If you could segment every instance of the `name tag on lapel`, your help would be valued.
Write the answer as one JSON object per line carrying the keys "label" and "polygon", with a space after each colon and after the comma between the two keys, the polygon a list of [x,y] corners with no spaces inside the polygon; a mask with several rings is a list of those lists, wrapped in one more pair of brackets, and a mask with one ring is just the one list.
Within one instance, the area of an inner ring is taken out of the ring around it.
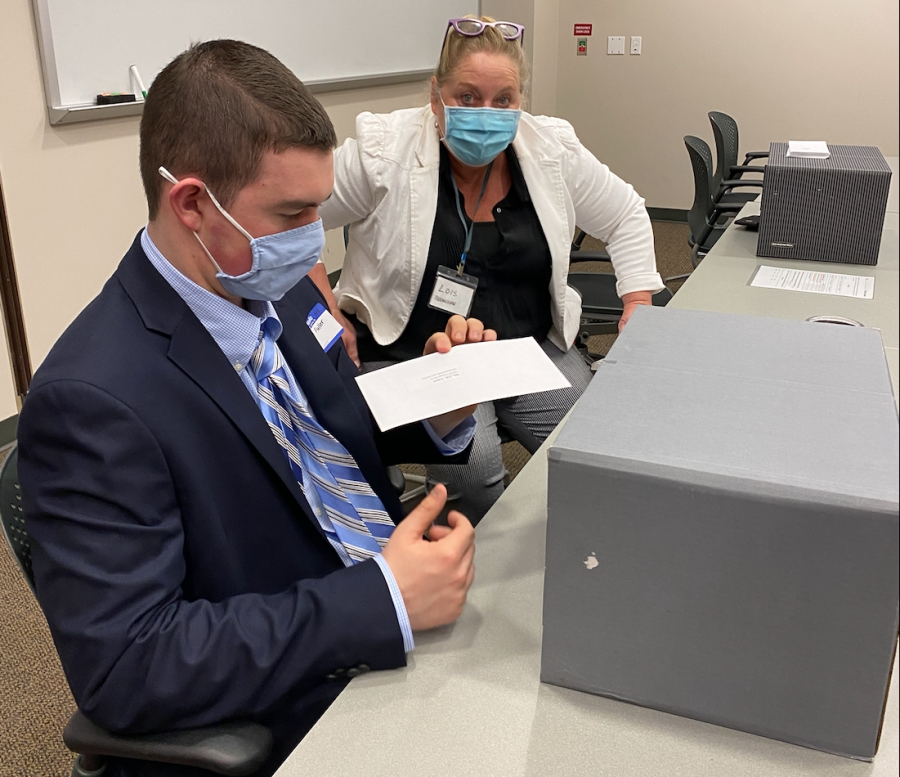
{"label": "name tag on lapel", "polygon": [[316,304],[307,317],[306,322],[324,351],[328,351],[341,336],[344,330],[328,310],[321,304]]}

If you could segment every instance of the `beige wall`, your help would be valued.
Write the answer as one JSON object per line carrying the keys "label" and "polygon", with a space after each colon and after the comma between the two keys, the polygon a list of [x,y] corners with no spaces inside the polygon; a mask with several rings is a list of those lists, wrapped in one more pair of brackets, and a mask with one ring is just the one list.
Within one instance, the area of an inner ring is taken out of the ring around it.
{"label": "beige wall", "polygon": [[[681,138],[687,134],[698,135],[714,146],[706,112],[719,109],[735,117],[740,127],[742,149],[766,149],[770,141],[796,139],[824,140],[834,144],[878,145],[887,156],[898,154],[898,3],[894,0],[763,0],[751,3],[722,0],[689,0],[679,3],[650,0],[559,0],[559,51],[556,114],[571,121],[583,142],[602,160],[639,190],[650,206],[689,209],[693,191],[688,157]],[[643,55],[606,56],[607,35],[643,36]],[[594,23],[586,57],[576,57],[573,23]]]}
{"label": "beige wall", "polygon": [[[693,133],[712,141],[706,114],[711,109],[723,110],[739,120],[743,148],[765,148],[770,140],[823,139],[829,142],[878,145],[889,155],[898,155],[898,8],[896,0],[862,0],[852,3],[829,0],[762,0],[752,5],[716,0],[688,0],[682,4],[644,0],[483,0],[483,13],[526,24],[526,49],[533,62],[531,106],[534,112],[559,115],[572,121],[585,144],[640,191],[650,206],[686,209],[691,199],[690,171],[681,136]],[[36,368],[63,329],[101,288],[146,218],[137,167],[137,118],[53,127],[47,121],[30,0],[0,0],[0,165],[33,363]],[[362,110],[382,112],[423,103],[427,97],[427,82],[320,95],[342,138],[353,133],[355,115]],[[642,35],[644,53],[639,57],[605,55],[607,34]],[[0,419],[16,411],[7,355],[0,355]],[[594,24],[587,57],[575,57],[575,22]],[[339,267],[344,247],[339,233],[329,233],[325,259],[330,271]]]}
{"label": "beige wall", "polygon": [[558,19],[560,0],[482,0],[481,7],[482,13],[495,19],[515,22],[525,26],[524,48],[532,75],[526,98],[527,109],[533,113],[554,114],[557,88]]}
{"label": "beige wall", "polygon": [[557,91],[559,48],[558,39],[560,0],[535,0],[533,37],[534,43],[532,78],[531,112],[535,114],[557,115]]}
{"label": "beige wall", "polygon": [[[32,361],[35,370],[64,329],[101,288],[146,220],[146,210],[137,167],[138,117],[54,127],[48,124],[30,0],[2,0],[0,7],[0,167]],[[424,103],[427,98],[427,82],[414,83],[320,95],[342,139],[353,132],[355,116],[364,109],[383,112]],[[4,339],[0,356],[0,420],[16,412],[15,398]],[[330,234],[325,258],[331,270],[338,266],[344,251],[340,233]]]}

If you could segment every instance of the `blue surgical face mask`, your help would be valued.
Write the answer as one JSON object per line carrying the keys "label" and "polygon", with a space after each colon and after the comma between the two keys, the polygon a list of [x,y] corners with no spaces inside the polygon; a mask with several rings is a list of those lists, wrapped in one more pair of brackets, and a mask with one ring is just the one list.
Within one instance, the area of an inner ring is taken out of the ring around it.
{"label": "blue surgical face mask", "polygon": [[521,111],[517,109],[451,106],[444,105],[445,128],[443,140],[455,157],[465,164],[474,167],[483,167],[499,155],[515,138]]}
{"label": "blue surgical face mask", "polygon": [[[240,298],[264,301],[278,301],[304,277],[315,265],[325,246],[325,235],[321,219],[297,228],[256,238],[252,237],[220,204],[212,192],[206,189],[211,200],[226,219],[247,238],[251,246],[252,260],[251,268],[245,273],[235,276],[225,273],[218,264],[197,233],[193,233],[217,271],[217,278],[227,293]],[[160,167],[159,172],[167,180],[173,183],[179,182],[165,168]]]}

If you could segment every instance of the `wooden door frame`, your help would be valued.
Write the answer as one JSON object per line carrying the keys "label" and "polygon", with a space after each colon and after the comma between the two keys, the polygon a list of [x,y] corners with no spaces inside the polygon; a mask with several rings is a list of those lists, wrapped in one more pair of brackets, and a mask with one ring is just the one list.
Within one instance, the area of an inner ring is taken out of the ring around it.
{"label": "wooden door frame", "polygon": [[0,306],[2,310],[17,404],[20,409],[30,385],[32,372],[24,320],[14,260],[10,233],[2,185],[2,177],[0,177]]}

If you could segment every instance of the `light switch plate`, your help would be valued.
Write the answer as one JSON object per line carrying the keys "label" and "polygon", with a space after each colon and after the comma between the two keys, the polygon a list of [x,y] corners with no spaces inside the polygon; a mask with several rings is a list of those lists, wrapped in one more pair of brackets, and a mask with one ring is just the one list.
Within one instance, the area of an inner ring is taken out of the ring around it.
{"label": "light switch plate", "polygon": [[624,55],[625,51],[625,36],[608,36],[608,48],[607,53],[611,55]]}

